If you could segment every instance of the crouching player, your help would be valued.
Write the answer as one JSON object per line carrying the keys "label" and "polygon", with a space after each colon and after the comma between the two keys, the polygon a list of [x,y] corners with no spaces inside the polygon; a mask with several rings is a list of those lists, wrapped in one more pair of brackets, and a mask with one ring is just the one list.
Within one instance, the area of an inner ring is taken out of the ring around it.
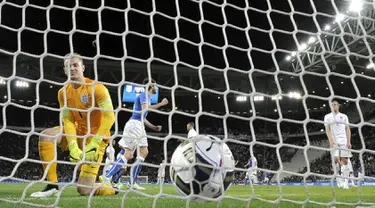
{"label": "crouching player", "polygon": [[[46,173],[47,179],[50,183],[41,191],[32,193],[30,197],[47,197],[52,196],[58,192],[58,187],[56,183],[58,182],[56,169],[57,163],[52,161],[56,159],[55,150],[57,145],[61,150],[70,152],[70,160],[74,162],[79,162],[85,154],[86,161],[101,162],[110,137],[110,130],[115,120],[112,103],[108,90],[103,84],[95,84],[93,80],[84,77],[83,73],[85,69],[82,58],[79,54],[74,54],[64,60],[64,69],[65,73],[69,78],[69,82],[62,88],[58,91],[58,100],[61,108],[67,107],[71,108],[61,110],[62,116],[63,128],[57,127],[44,130],[41,134],[38,145],[40,158],[43,162],[43,168]],[[80,195],[90,195],[94,190],[95,182],[99,169],[99,165],[92,163],[88,164],[83,164],[80,169],[80,174],[78,180],[77,190]],[[114,195],[115,191],[111,188],[104,187],[95,189],[94,195]],[[87,135],[87,139],[81,138]],[[82,152],[83,146],[85,153]],[[59,134],[62,131],[64,135]],[[84,184],[85,187],[79,186]],[[84,111],[92,109],[92,111]]]}

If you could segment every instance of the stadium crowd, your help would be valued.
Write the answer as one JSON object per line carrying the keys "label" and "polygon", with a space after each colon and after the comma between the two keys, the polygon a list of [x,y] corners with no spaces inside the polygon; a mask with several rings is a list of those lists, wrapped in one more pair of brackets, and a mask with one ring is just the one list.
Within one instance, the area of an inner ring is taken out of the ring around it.
{"label": "stadium crowd", "polygon": [[[240,128],[228,129],[228,138],[230,139],[227,143],[232,151],[236,160],[238,161],[236,168],[244,170],[242,171],[236,171],[236,177],[238,181],[242,181],[246,174],[244,166],[249,158],[251,148],[258,161],[258,168],[277,171],[280,165],[277,153],[277,149],[274,145],[278,144],[281,138],[285,144],[292,144],[298,146],[306,146],[307,142],[303,134],[303,128],[299,128],[289,127],[284,125],[282,134],[280,138],[275,130],[267,132],[267,128],[255,126],[255,132],[256,140],[261,143],[247,143],[250,145],[244,145],[243,142],[249,142],[253,141],[251,134],[245,132]],[[14,176],[8,179],[38,180],[42,178],[43,174],[43,170],[39,161],[38,148],[38,136],[32,134],[28,137],[20,134],[3,132],[0,136],[0,156],[4,156],[0,160],[0,177]],[[164,141],[149,139],[150,152],[146,162],[156,165],[160,164],[166,155],[169,159],[174,150],[181,141],[172,137],[167,142],[167,149],[165,153],[164,148]],[[331,156],[327,153],[320,158],[310,161],[310,171],[314,173],[327,174],[332,174]],[[59,181],[67,182],[72,180],[72,173],[74,173],[74,165],[64,164],[58,164],[58,175]],[[364,153],[362,157],[365,169],[365,174],[369,176],[375,175],[374,155],[368,153]],[[374,149],[375,143],[371,140],[375,135],[375,129],[364,127],[362,130],[363,139],[367,149]],[[289,163],[299,149],[282,146],[280,149],[280,161]],[[316,136],[309,136],[310,141],[326,140],[325,133],[320,131],[322,125],[308,125],[308,132],[316,132]],[[224,130],[217,124],[210,126],[206,126],[202,123],[202,129],[204,134],[220,135],[218,137],[223,137]],[[145,166],[140,174],[142,176],[148,176],[149,181],[157,181],[157,168]],[[362,148],[362,142],[358,129],[352,132],[352,138],[353,149],[358,150]],[[51,115],[45,121],[35,125],[50,127],[58,125]],[[352,160],[355,171],[360,167],[359,155],[354,152]],[[58,152],[58,161],[68,161],[68,153]],[[284,179],[284,181],[302,181],[302,177],[292,176]],[[304,174],[308,167],[302,167],[299,172]],[[315,177],[309,177],[308,180],[323,180]],[[259,178],[266,173],[259,170]],[[166,171],[166,180],[169,180],[168,169]],[[116,153],[120,150],[115,146]],[[313,145],[321,146],[318,142]],[[8,123],[9,126],[14,123]]]}

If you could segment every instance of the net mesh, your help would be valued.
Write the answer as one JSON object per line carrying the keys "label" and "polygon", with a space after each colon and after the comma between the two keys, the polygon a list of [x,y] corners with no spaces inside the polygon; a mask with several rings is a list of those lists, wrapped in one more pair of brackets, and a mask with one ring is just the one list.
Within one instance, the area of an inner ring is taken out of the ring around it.
{"label": "net mesh", "polygon": [[[364,190],[358,189],[358,197],[348,201],[337,195],[333,182],[339,171],[334,169],[324,131],[323,116],[329,111],[329,101],[335,98],[342,103],[342,111],[348,115],[352,132],[353,158],[355,169],[361,169],[364,174],[360,179],[372,182],[373,144],[369,139],[374,133],[373,116],[375,106],[371,86],[374,80],[373,50],[374,46],[374,4],[370,1],[286,1],[152,1],[146,2],[128,1],[121,2],[97,1],[84,2],[78,1],[0,1],[0,30],[3,40],[0,46],[1,57],[0,88],[4,95],[1,105],[2,110],[1,141],[1,182],[17,181],[27,183],[21,190],[22,195],[12,194],[0,198],[1,203],[37,206],[58,206],[64,198],[64,190],[76,185],[78,165],[68,162],[66,156],[57,150],[59,181],[66,181],[57,197],[45,202],[30,199],[29,195],[35,184],[45,183],[46,175],[41,170],[37,147],[38,138],[45,127],[58,125],[59,111],[55,98],[56,89],[61,88],[66,80],[61,69],[63,56],[68,53],[79,52],[84,56],[87,70],[86,75],[107,86],[111,92],[117,118],[113,133],[114,137],[121,137],[121,130],[131,109],[121,102],[124,84],[139,83],[144,78],[157,78],[162,93],[159,98],[170,97],[170,109],[150,110],[153,116],[166,123],[163,133],[149,135],[149,141],[152,145],[142,175],[147,175],[150,181],[156,180],[157,169],[162,158],[167,161],[180,139],[185,139],[184,129],[188,121],[194,121],[198,132],[218,135],[226,141],[239,164],[236,168],[236,179],[240,181],[244,179],[247,169],[243,167],[251,156],[257,157],[259,179],[269,172],[276,189],[275,195],[265,193],[264,189],[251,186],[246,196],[230,195],[224,197],[230,203],[234,201],[250,206],[264,203],[271,205],[286,203],[297,205],[374,205]],[[164,198],[191,199],[167,192],[165,186],[161,186],[160,192],[156,194],[136,192],[138,197],[153,198],[152,207]],[[308,187],[317,181],[326,181],[317,185],[333,187],[327,192],[331,197],[323,200],[317,197],[319,192]],[[288,194],[282,185],[289,181],[302,185],[304,193]],[[122,208],[135,197],[126,191],[119,196]],[[92,192],[88,199],[88,207],[95,200]],[[187,200],[183,205],[190,206],[191,202]]]}

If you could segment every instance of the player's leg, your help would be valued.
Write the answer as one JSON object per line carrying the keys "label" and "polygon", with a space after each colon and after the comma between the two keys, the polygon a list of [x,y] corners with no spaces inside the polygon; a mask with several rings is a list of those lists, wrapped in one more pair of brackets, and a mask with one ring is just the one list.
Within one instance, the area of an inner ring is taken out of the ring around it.
{"label": "player's leg", "polygon": [[120,182],[120,178],[124,175],[126,174],[126,167],[124,168],[125,167],[121,168],[112,178],[112,181],[111,182],[116,184]]}
{"label": "player's leg", "polygon": [[[99,171],[100,165],[94,164],[83,164],[81,168],[80,177],[79,175],[77,186],[77,190],[79,194],[85,196],[90,195],[92,191],[95,190],[94,196],[95,195],[115,195],[117,192],[112,188],[111,184],[107,183],[95,183],[96,179],[97,176]],[[100,151],[99,149],[98,163],[101,163],[104,155],[105,149],[107,145],[104,141],[102,141],[99,146]],[[104,186],[102,187],[96,188],[94,189],[94,186]]]}
{"label": "player's leg", "polygon": [[349,151],[346,147],[346,142],[343,141],[338,144],[339,150],[339,154],[341,166],[341,171],[344,177],[343,187],[344,189],[348,189],[349,175],[350,169],[349,171],[348,163],[348,159],[347,159],[350,155]]}
{"label": "player's leg", "polygon": [[244,181],[244,185],[247,185],[249,178],[249,169],[246,173],[245,180]]}
{"label": "player's leg", "polygon": [[348,162],[346,161],[348,161],[346,157],[342,157],[341,160],[341,164],[343,176],[345,177],[344,179],[344,183],[343,187],[344,189],[348,189],[349,175],[349,168],[347,164]]}
{"label": "player's leg", "polygon": [[158,173],[156,185],[158,185],[160,181],[161,177],[160,173],[159,175]]}
{"label": "player's leg", "polygon": [[336,182],[338,187],[341,188],[343,187],[343,179],[341,177],[341,173],[342,173],[341,169],[340,152],[338,148],[337,150],[336,146],[334,150],[333,151],[333,155],[335,164],[336,172],[337,170]]}
{"label": "player's leg", "polygon": [[[40,160],[45,163],[42,164],[45,174],[46,172],[46,177],[47,181],[54,183],[58,183],[57,172],[57,163],[49,163],[54,160],[56,156],[55,153],[55,146],[58,145],[64,152],[67,148],[67,142],[65,138],[60,136],[56,136],[61,132],[59,127],[54,128],[49,128],[42,131],[39,137],[38,147],[39,151]],[[58,188],[57,184],[49,184],[41,191],[32,193],[30,197],[47,197],[52,196],[58,192]]]}
{"label": "player's leg", "polygon": [[356,187],[356,185],[354,181],[354,176],[353,167],[351,161],[351,160],[349,157],[347,160],[348,165],[347,163],[349,170],[349,176],[352,186]]}
{"label": "player's leg", "polygon": [[126,142],[121,139],[119,142],[119,145],[121,149],[122,150],[118,153],[116,162],[108,171],[105,176],[106,180],[110,181],[112,178],[112,181],[117,181],[116,183],[118,182],[121,177],[126,171],[127,162],[132,159],[134,154],[134,150],[129,148],[127,148],[127,142]]}
{"label": "player's leg", "polygon": [[[257,171],[255,170],[252,172],[254,184],[258,184],[258,182]],[[256,167],[255,166],[255,168],[256,168]]]}
{"label": "player's leg", "polygon": [[139,143],[139,153],[132,167],[131,186],[132,184],[133,188],[140,190],[144,190],[144,188],[139,186],[136,182],[137,180],[137,178],[142,168],[142,164],[147,156],[148,154],[148,149],[147,138],[142,138]]}
{"label": "player's leg", "polygon": [[126,124],[124,128],[123,135],[123,136],[118,143],[121,150],[119,154],[117,155],[117,159],[116,164],[114,164],[110,170],[106,173],[105,178],[106,180],[110,180],[122,167],[126,167],[128,160],[132,159],[134,154],[135,146],[136,148],[137,138],[139,133],[137,132],[142,132],[142,128],[139,127],[141,124],[131,120],[126,123]]}

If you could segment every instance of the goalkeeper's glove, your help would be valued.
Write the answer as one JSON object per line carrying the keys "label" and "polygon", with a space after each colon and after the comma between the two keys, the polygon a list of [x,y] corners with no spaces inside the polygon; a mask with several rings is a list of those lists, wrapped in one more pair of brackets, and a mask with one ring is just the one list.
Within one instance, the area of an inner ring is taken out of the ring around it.
{"label": "goalkeeper's glove", "polygon": [[91,139],[90,143],[86,145],[85,150],[85,156],[86,154],[85,160],[88,161],[95,161],[95,163],[98,159],[99,151],[99,145],[102,141],[102,138],[98,137],[100,136],[95,136]]}
{"label": "goalkeeper's glove", "polygon": [[82,158],[82,151],[78,146],[77,142],[75,141],[73,142],[69,145],[70,159],[70,161],[75,162],[77,162],[81,160]]}

